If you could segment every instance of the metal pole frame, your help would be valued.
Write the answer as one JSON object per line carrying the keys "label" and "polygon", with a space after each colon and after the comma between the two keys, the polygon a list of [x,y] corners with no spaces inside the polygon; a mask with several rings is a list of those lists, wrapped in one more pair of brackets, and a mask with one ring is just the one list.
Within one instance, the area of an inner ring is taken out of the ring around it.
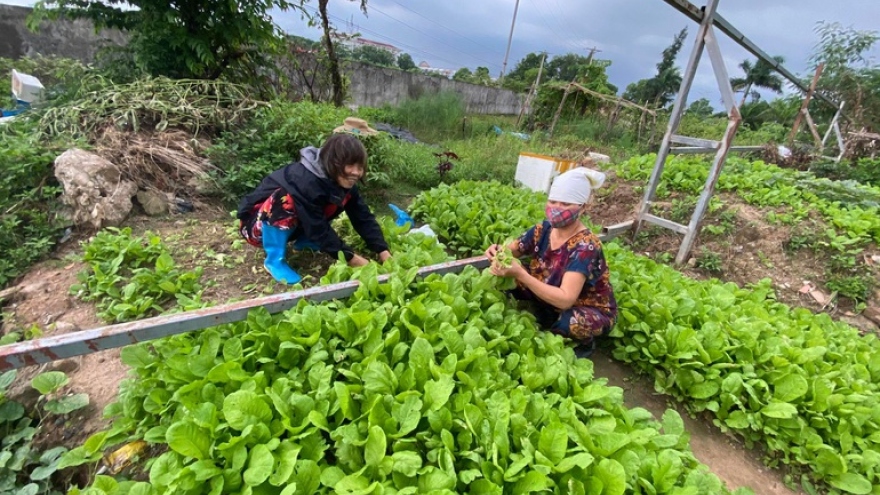
{"label": "metal pole frame", "polygon": [[821,142],[823,149],[832,131],[835,133],[839,150],[839,155],[833,160],[837,163],[839,163],[846,151],[845,143],[839,126],[839,120],[846,102],[842,101],[840,106],[834,116]]}
{"label": "metal pole frame", "polygon": [[670,149],[673,135],[680,125],[681,118],[687,101],[687,97],[700,61],[705,44],[705,36],[711,26],[712,19],[719,0],[709,0],[706,11],[699,28],[694,45],[687,64],[678,93],[675,100],[668,124],[660,145],[654,167],[642,200],[638,206],[633,235],[637,235],[641,229],[644,216],[648,213],[656,192]]}
{"label": "metal pole frame", "polygon": [[[700,231],[702,218],[706,210],[742,119],[717,40],[713,26],[719,0],[709,0],[702,14],[700,26],[670,117],[645,194],[638,208],[632,235],[637,235],[645,221],[684,234],[684,238],[675,260],[678,265],[685,262]],[[691,148],[681,148],[685,152],[709,152],[714,151],[715,155],[704,187],[697,202],[695,210],[687,227],[649,214],[650,207],[655,196],[666,161],[671,151],[679,151],[671,147],[672,142],[696,146]],[[685,137],[676,135],[699,62],[704,49],[708,53],[724,104],[729,114],[729,123],[721,140],[715,141]]]}
{"label": "metal pole frame", "polygon": [[[197,310],[151,318],[60,335],[35,339],[18,343],[0,346],[0,372],[23,367],[42,364],[58,360],[126,346],[178,334],[245,320],[252,309],[264,308],[271,314],[282,312],[294,307],[302,300],[317,302],[346,298],[354,294],[360,285],[359,281],[349,281],[325,286],[320,286],[298,291],[279,294]],[[479,269],[489,266],[487,257],[481,256],[433,265],[420,269],[417,275],[422,277],[433,274],[458,273],[469,265]],[[379,283],[387,282],[389,275],[379,276]]]}
{"label": "metal pole frame", "polygon": [[[715,27],[716,27],[738,44],[760,60],[776,70],[792,84],[805,93],[809,91],[807,86],[793,73],[788,70],[780,63],[761,49],[753,42],[739,31],[729,22],[716,12],[711,15]],[[698,23],[702,22],[707,14],[687,0],[663,0],[668,4],[686,16]],[[837,108],[838,104],[822,92],[816,92],[815,96],[831,106]],[[844,113],[842,117],[847,117]]]}
{"label": "metal pole frame", "polygon": [[[54,361],[131,345],[192,331],[198,331],[224,324],[245,320],[252,309],[263,308],[271,314],[282,312],[294,307],[302,301],[321,302],[347,298],[354,294],[360,285],[359,281],[348,281],[335,284],[268,296],[191,311],[114,325],[0,346],[0,372],[23,367],[43,364]],[[483,269],[489,266],[489,261],[484,255],[460,260],[456,260],[424,267],[418,270],[417,276],[422,277],[434,274],[458,273],[468,267]],[[627,225],[618,225],[616,230],[599,233],[600,240],[606,241],[622,233]],[[390,279],[389,275],[378,276],[378,283],[385,283]]]}
{"label": "metal pole frame", "polygon": [[[710,24],[705,34],[705,45],[711,61],[723,100],[728,111],[729,123],[716,152],[705,186],[701,194],[688,226],[688,231],[685,236],[676,258],[676,263],[681,264],[686,261],[701,228],[701,222],[709,203],[737,131],[742,121],[742,117],[735,101],[735,96],[725,64],[713,29]],[[708,6],[706,18],[711,18]],[[718,0],[713,0],[716,5]]]}

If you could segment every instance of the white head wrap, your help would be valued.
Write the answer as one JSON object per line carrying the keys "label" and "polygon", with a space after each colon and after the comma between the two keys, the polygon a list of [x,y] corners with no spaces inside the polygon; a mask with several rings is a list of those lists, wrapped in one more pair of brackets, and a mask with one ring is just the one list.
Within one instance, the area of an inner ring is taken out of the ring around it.
{"label": "white head wrap", "polygon": [[550,189],[549,196],[549,200],[581,205],[587,203],[590,198],[592,190],[601,187],[604,183],[606,176],[604,173],[584,167],[579,167],[563,173],[555,178]]}

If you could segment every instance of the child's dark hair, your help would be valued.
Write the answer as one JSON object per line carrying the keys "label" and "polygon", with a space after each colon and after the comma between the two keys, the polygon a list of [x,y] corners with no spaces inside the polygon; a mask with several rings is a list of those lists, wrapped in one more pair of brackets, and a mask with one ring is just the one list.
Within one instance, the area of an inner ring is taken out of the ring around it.
{"label": "child's dark hair", "polygon": [[326,141],[321,149],[320,156],[320,160],[324,170],[330,178],[335,179],[344,176],[345,172],[345,166],[355,164],[363,165],[365,178],[366,174],[367,153],[365,148],[359,139],[352,134],[342,133],[333,133]]}

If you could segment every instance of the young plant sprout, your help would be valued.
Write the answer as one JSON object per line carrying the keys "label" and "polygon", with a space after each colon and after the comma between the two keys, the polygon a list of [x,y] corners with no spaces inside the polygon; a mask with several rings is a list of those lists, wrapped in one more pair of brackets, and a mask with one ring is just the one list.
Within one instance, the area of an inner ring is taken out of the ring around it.
{"label": "young plant sprout", "polygon": [[[511,242],[509,240],[499,244],[499,249],[492,262],[495,265],[501,268],[509,268],[514,264],[515,259],[509,246]],[[496,287],[500,290],[513,290],[516,286],[516,282],[514,278],[504,277],[500,277],[496,279]]]}

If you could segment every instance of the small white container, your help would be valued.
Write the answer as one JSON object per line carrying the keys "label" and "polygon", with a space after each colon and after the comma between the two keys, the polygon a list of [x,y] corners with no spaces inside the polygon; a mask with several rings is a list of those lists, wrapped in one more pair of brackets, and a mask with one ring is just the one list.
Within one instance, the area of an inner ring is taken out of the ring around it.
{"label": "small white container", "polygon": [[27,74],[21,73],[13,69],[12,72],[12,93],[16,100],[23,103],[32,104],[38,101],[44,88],[40,81],[35,77]]}
{"label": "small white container", "polygon": [[555,176],[579,166],[577,162],[570,160],[559,159],[554,157],[527,152],[521,152],[519,158],[515,175],[515,180],[524,186],[535,191],[542,192],[549,192],[550,186]]}

